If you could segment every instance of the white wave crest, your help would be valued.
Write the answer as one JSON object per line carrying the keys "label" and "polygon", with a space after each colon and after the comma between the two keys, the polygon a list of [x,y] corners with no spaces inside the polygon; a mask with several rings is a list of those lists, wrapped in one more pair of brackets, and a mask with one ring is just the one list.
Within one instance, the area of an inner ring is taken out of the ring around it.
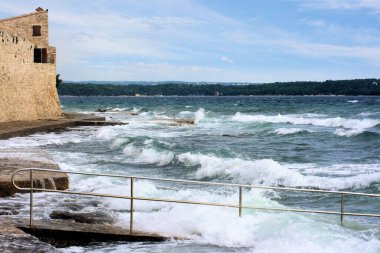
{"label": "white wave crest", "polygon": [[251,160],[245,160],[238,158],[221,158],[209,155],[195,154],[188,152],[176,156],[178,160],[188,166],[193,166],[200,165],[194,176],[198,179],[213,177],[230,177],[241,183],[248,183],[254,185],[281,186],[294,187],[310,187],[324,189],[330,189],[334,190],[343,189],[354,188],[358,189],[367,187],[373,183],[380,181],[380,172],[369,171],[359,174],[353,173],[344,177],[334,177],[326,176],[326,177],[303,174],[296,170],[281,164],[271,159]]}
{"label": "white wave crest", "polygon": [[117,133],[114,129],[113,127],[105,126],[106,127],[102,127],[98,130],[96,135],[97,137],[98,138],[106,140],[111,140],[116,138],[118,134]]}
{"label": "white wave crest", "polygon": [[286,135],[293,134],[306,131],[308,132],[308,131],[303,129],[297,128],[279,128],[273,131],[273,132],[279,135]]}
{"label": "white wave crest", "polygon": [[364,132],[366,130],[360,129],[352,129],[348,130],[343,128],[339,128],[335,130],[334,133],[339,136],[343,136],[348,137],[355,136]]}
{"label": "white wave crest", "polygon": [[[380,120],[372,119],[349,119],[340,117],[330,118],[319,118],[311,117],[296,115],[251,115],[242,114],[238,112],[232,118],[233,120],[241,122],[256,122],[279,123],[286,123],[296,125],[310,125],[322,127],[327,127],[342,128],[352,130],[348,135],[359,134],[365,131],[370,128],[374,127],[379,124],[380,124]],[[342,134],[342,131],[337,131],[336,134]]]}
{"label": "white wave crest", "polygon": [[119,112],[128,110],[130,108],[126,107],[122,108],[116,107],[117,108],[113,108],[111,111],[115,112]]}
{"label": "white wave crest", "polygon": [[195,121],[193,121],[197,124],[202,120],[205,118],[205,110],[202,108],[201,108],[196,111],[194,117],[195,115]]}
{"label": "white wave crest", "polygon": [[163,166],[169,164],[174,158],[174,153],[169,151],[158,151],[153,148],[138,148],[133,145],[134,144],[128,144],[123,150],[124,154],[128,156],[132,159],[133,162],[143,164],[155,164],[158,166]]}
{"label": "white wave crest", "polygon": [[346,102],[350,103],[358,103],[360,101],[356,100],[350,100]]}

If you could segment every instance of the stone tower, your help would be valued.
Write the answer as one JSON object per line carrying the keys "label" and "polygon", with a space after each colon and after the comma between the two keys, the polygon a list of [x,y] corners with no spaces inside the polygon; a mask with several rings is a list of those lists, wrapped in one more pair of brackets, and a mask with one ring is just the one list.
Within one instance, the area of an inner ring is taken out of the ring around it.
{"label": "stone tower", "polygon": [[55,85],[56,71],[56,48],[49,46],[48,35],[48,11],[39,7],[32,13],[4,19],[0,19],[0,122],[32,120],[61,117],[61,109],[57,92]]}

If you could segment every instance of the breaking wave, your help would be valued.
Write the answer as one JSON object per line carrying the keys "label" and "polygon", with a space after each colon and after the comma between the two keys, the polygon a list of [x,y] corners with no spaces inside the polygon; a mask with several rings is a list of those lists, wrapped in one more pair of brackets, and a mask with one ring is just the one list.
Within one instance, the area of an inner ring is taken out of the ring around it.
{"label": "breaking wave", "polygon": [[308,130],[297,128],[277,128],[279,129],[275,129],[273,132],[278,135],[287,135],[294,134],[302,132],[309,132]]}
{"label": "breaking wave", "polygon": [[198,109],[194,114],[195,118],[195,124],[197,124],[202,120],[205,118],[205,110],[202,108]]}
{"label": "breaking wave", "polygon": [[358,173],[353,169],[351,171],[352,173],[343,177],[319,176],[311,175],[306,173],[302,174],[296,169],[292,169],[291,166],[283,165],[271,159],[251,160],[245,160],[238,158],[221,158],[210,155],[196,154],[188,152],[176,156],[176,158],[186,166],[200,166],[195,173],[196,179],[230,177],[235,181],[241,183],[246,183],[254,185],[297,187],[302,187],[339,190],[340,189],[360,189],[368,187],[373,183],[380,182],[380,165],[377,166],[377,171],[372,170]]}
{"label": "breaking wave", "polygon": [[133,161],[133,162],[141,164],[154,164],[158,166],[162,166],[167,165],[174,159],[174,153],[169,151],[157,151],[156,149],[152,148],[139,148],[133,145],[133,144],[129,144],[123,149],[123,153]]}
{"label": "breaking wave", "polygon": [[330,118],[315,117],[295,115],[281,115],[281,114],[269,116],[267,115],[250,115],[244,114],[237,112],[232,118],[233,120],[241,122],[254,122],[279,123],[285,123],[295,125],[311,125],[321,127],[329,127],[338,128],[335,133],[341,136],[350,136],[359,134],[363,132],[380,124],[380,120],[374,119],[349,119],[340,117]]}

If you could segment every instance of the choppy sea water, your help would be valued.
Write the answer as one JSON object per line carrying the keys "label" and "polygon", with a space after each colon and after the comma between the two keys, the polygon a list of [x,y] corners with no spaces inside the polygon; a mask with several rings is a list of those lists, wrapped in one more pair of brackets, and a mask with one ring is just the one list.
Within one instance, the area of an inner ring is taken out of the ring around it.
{"label": "choppy sea water", "polygon": [[[62,97],[61,102],[64,110],[105,116],[109,119],[128,122],[128,126],[80,127],[61,132],[41,134],[0,141],[0,147],[39,147],[48,150],[65,170],[172,178],[271,186],[279,186],[375,193],[380,193],[380,97],[274,97]],[[234,209],[153,202],[135,201],[135,229],[173,234],[191,238],[187,241],[170,241],[162,243],[112,243],[62,249],[66,252],[313,252],[380,252],[380,218],[345,217],[342,227],[339,216],[244,210],[242,218],[238,218],[238,211]],[[236,189],[225,187],[204,187],[137,180],[135,194],[140,196],[238,204],[238,195]],[[298,208],[340,211],[340,201],[339,196],[263,190],[245,190],[243,194],[244,204],[266,207]],[[36,197],[36,218],[47,218],[51,210],[64,209],[72,203],[78,203],[80,211],[92,211],[99,208],[115,215],[119,224],[127,226],[129,221],[129,200],[99,199],[100,205],[88,205],[90,200],[74,196],[38,193]],[[71,187],[75,190],[129,195],[130,182],[117,179],[81,176],[70,176]],[[345,197],[345,212],[380,213],[380,199],[364,197]],[[27,195],[0,200],[10,203],[25,203],[21,215],[28,215]],[[168,119],[191,118],[196,120],[196,125],[173,126]],[[95,112],[98,108],[108,110],[102,113]]]}

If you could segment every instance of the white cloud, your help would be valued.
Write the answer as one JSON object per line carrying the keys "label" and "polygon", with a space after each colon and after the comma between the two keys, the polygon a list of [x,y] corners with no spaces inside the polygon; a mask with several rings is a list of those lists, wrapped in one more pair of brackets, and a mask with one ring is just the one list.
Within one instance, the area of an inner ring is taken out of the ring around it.
{"label": "white cloud", "polygon": [[297,41],[282,41],[276,43],[280,45],[291,51],[301,55],[320,58],[323,57],[338,57],[359,58],[371,61],[376,64],[380,65],[380,47],[370,47],[350,46],[346,46],[330,44],[314,43],[304,43]]}
{"label": "white cloud", "polygon": [[[367,30],[330,24],[328,19],[300,19],[303,23],[313,27],[312,31],[324,31],[324,39],[319,41],[317,37],[310,38],[296,31],[279,29],[269,22],[257,25],[235,18],[230,17],[206,7],[197,1],[185,0],[147,0],[143,1],[125,0],[112,0],[82,1],[66,0],[44,2],[44,8],[49,8],[51,44],[57,47],[57,58],[58,70],[65,79],[80,80],[132,80],[251,81],[295,80],[292,74],[301,80],[328,78],[333,78],[315,70],[299,72],[299,71],[276,70],[271,66],[266,66],[253,73],[249,68],[256,69],[263,66],[251,66],[248,59],[240,60],[239,56],[252,55],[254,51],[261,56],[267,52],[278,55],[286,53],[288,58],[306,61],[310,58],[327,60],[340,60],[348,62],[347,58],[380,64],[378,57],[380,37],[378,31]],[[369,8],[373,10],[379,9],[380,1],[360,0],[356,1],[330,0],[317,0],[315,1],[301,1],[303,5],[312,8]],[[1,14],[5,11],[11,15],[16,15],[33,11],[41,2],[33,0],[19,0],[15,2],[0,1]],[[344,40],[332,42],[326,32]],[[221,69],[213,66],[221,66],[220,61],[227,63]],[[358,41],[352,41],[355,36]]]}
{"label": "white cloud", "polygon": [[312,1],[302,1],[303,6],[320,9],[350,9],[350,10],[366,8],[364,9],[370,9],[376,12],[380,12],[380,1],[376,0],[316,0]]}
{"label": "white cloud", "polygon": [[235,61],[230,58],[226,56],[223,56],[219,59],[221,59],[221,61],[229,63],[231,63],[231,64],[235,62]]}
{"label": "white cloud", "polygon": [[326,22],[324,20],[320,20],[306,19],[301,19],[301,23],[308,24],[306,25],[317,27],[324,27],[326,26]]}

